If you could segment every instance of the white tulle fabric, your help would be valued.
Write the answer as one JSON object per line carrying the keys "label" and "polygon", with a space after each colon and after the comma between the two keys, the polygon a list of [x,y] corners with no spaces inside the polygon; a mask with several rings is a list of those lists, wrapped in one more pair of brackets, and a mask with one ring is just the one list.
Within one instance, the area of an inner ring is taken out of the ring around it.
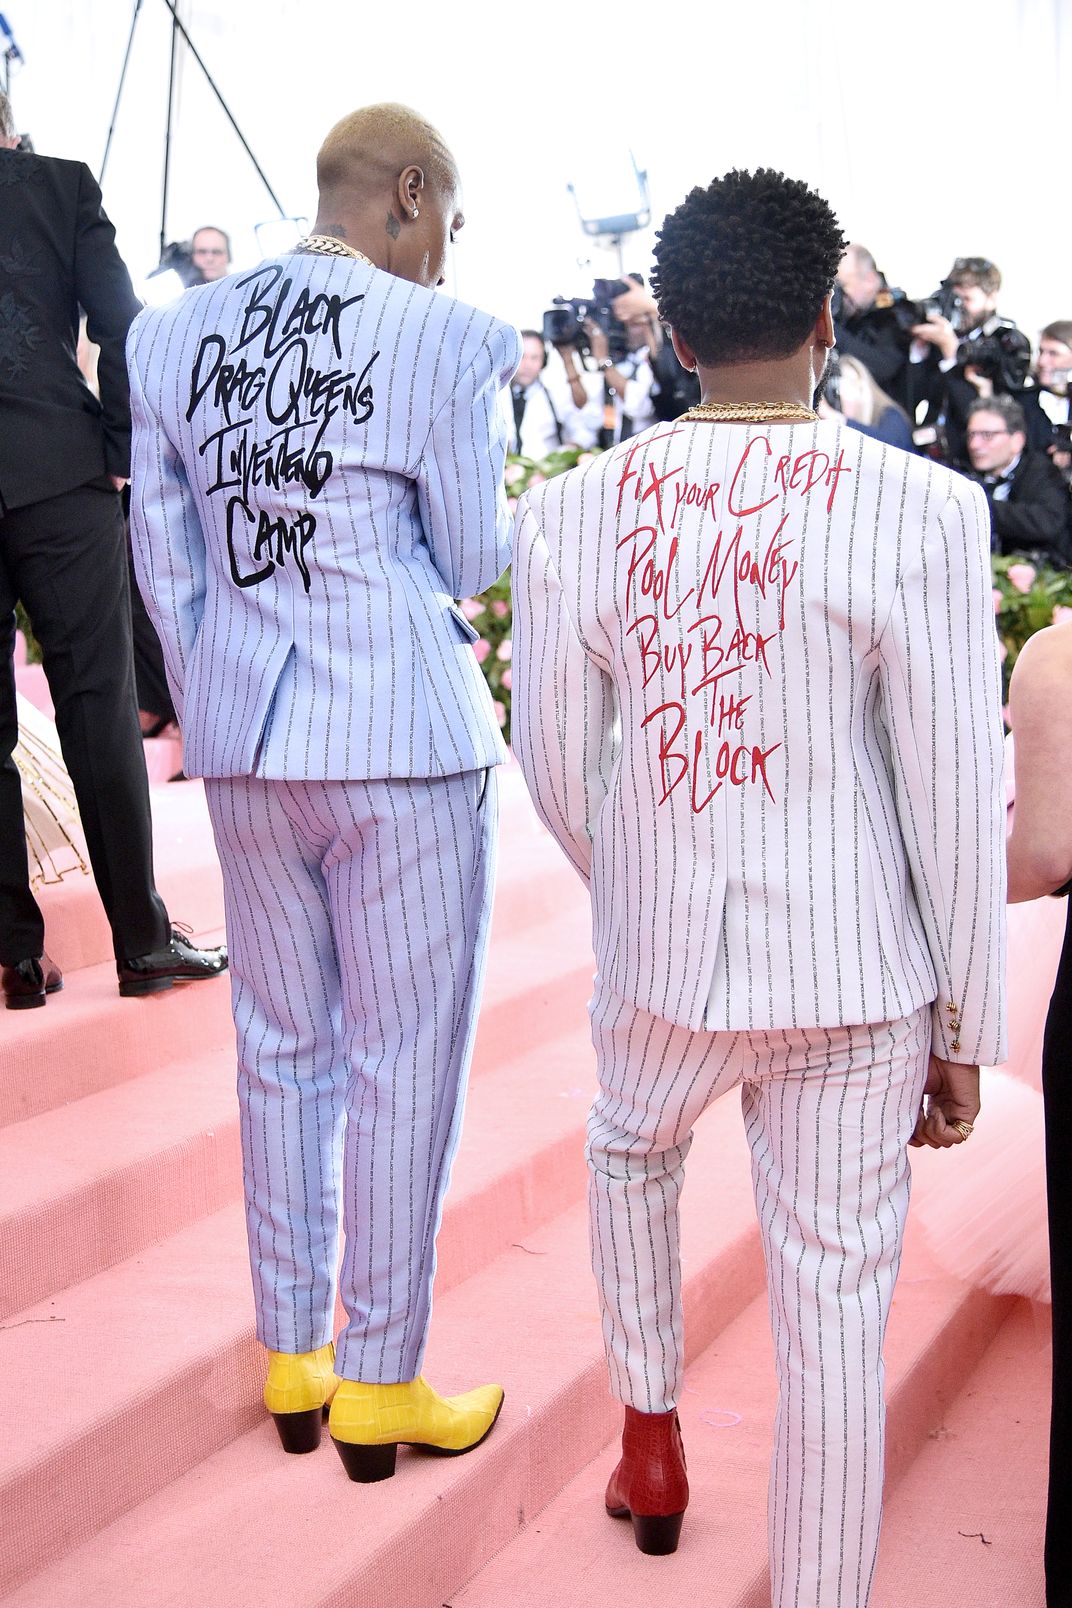
{"label": "white tulle fabric", "polygon": [[1009,1059],[999,1068],[983,1068],[981,1083],[981,1112],[969,1143],[946,1157],[941,1188],[929,1191],[914,1208],[937,1260],[950,1275],[998,1293],[1016,1294],[1038,1301],[1050,1300],[1045,1182],[1043,1097],[1041,1091],[1041,1055],[1046,1013],[1063,941],[1066,912],[1065,899],[1043,899],[1009,908]]}
{"label": "white tulle fabric", "polygon": [[22,695],[17,695],[19,740],[12,754],[21,779],[30,882],[33,889],[59,881],[71,871],[89,875],[88,857],[71,780],[62,759],[55,724]]}

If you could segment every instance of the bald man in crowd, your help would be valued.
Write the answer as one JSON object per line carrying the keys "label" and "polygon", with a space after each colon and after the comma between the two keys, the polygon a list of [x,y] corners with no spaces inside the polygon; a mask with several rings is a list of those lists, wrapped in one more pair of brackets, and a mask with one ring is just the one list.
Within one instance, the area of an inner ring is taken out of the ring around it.
{"label": "bald man in crowd", "polygon": [[[259,1338],[270,1353],[265,1400],[288,1452],[312,1451],[329,1400],[331,1432],[350,1478],[367,1483],[393,1475],[399,1443],[455,1454],[477,1445],[493,1426],[503,1398],[496,1384],[444,1401],[419,1377],[429,1318],[438,1225],[458,1134],[484,963],[496,821],[495,768],[507,758],[468,624],[453,600],[487,588],[509,562],[510,522],[502,484],[506,435],[499,395],[520,360],[516,330],[441,293],[449,246],[463,223],[456,165],[437,131],[405,106],[376,105],[351,114],[330,132],[318,156],[319,210],[314,232],[293,251],[139,316],[128,346],[134,428],[132,526],[138,575],[163,645],[189,776],[203,776],[224,878],[231,951],[248,1229]],[[340,1207],[344,1234],[339,1290],[348,1321],[332,1345]]]}

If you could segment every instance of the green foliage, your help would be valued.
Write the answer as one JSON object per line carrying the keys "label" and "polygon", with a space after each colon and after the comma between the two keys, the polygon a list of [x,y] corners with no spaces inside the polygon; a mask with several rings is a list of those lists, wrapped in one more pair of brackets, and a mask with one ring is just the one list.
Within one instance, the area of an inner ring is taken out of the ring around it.
{"label": "green foliage", "polygon": [[42,657],[40,647],[35,638],[29,620],[21,603],[16,603],[16,621],[18,630],[24,635],[27,647],[27,658],[29,663],[40,663]]}
{"label": "green foliage", "polygon": [[1013,556],[993,558],[994,601],[999,634],[1003,647],[1004,692],[1007,699],[1009,677],[1022,646],[1035,632],[1068,616],[1063,611],[1072,610],[1072,573],[1035,565],[1025,558]]}
{"label": "green foliage", "polygon": [[[490,688],[505,739],[509,744],[512,679],[512,613],[510,575],[508,570],[493,586],[475,598],[462,600],[462,607],[481,637],[475,648]],[[513,455],[508,458],[505,475],[508,498],[512,509],[520,496],[531,487],[564,472],[592,455],[577,447],[565,447],[539,461]]]}

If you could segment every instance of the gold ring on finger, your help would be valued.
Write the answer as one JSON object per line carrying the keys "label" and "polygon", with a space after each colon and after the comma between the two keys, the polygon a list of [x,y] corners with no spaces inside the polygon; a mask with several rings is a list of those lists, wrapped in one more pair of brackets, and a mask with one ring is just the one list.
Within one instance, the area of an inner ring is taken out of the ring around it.
{"label": "gold ring on finger", "polygon": [[960,1134],[963,1140],[967,1140],[973,1134],[973,1125],[963,1120],[956,1120],[951,1124]]}

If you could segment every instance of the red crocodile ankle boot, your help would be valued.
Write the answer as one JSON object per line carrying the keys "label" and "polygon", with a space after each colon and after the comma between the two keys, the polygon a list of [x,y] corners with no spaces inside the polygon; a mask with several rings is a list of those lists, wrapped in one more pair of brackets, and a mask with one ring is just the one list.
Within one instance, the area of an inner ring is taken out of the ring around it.
{"label": "red crocodile ankle boot", "polygon": [[631,1518],[637,1547],[645,1554],[664,1555],[676,1551],[689,1492],[680,1427],[676,1411],[655,1414],[643,1413],[627,1405],[622,1441],[623,1456],[609,1483],[605,1498],[608,1515]]}

